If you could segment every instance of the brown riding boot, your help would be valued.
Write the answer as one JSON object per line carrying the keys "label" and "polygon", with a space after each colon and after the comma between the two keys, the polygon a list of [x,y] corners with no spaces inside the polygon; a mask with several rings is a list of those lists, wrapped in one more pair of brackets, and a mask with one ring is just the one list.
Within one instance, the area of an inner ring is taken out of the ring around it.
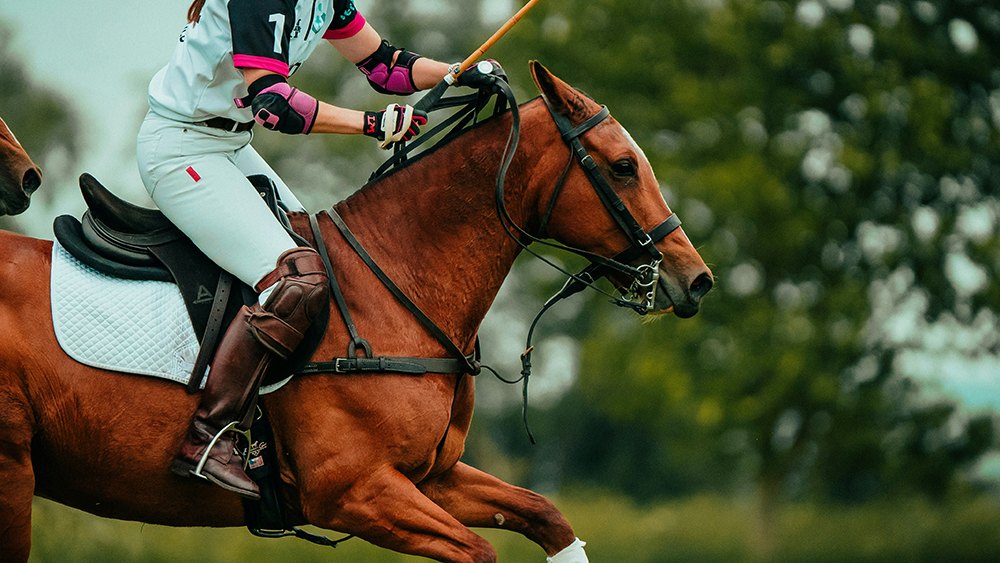
{"label": "brown riding boot", "polygon": [[192,475],[204,478],[225,489],[255,500],[260,498],[258,487],[245,473],[240,455],[236,452],[234,432],[247,432],[252,421],[258,390],[275,359],[285,359],[297,348],[315,318],[323,313],[329,298],[329,288],[324,266],[318,254],[310,248],[295,248],[281,255],[277,269],[263,279],[255,289],[260,291],[278,283],[264,305],[244,306],[224,335],[211,364],[207,382],[183,443],[171,466],[172,472],[182,476]]}

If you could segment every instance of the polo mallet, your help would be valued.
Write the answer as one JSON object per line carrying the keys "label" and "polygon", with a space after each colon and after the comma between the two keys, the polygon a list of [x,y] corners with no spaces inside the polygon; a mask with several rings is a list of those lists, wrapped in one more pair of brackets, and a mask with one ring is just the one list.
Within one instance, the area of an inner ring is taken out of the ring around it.
{"label": "polo mallet", "polygon": [[530,0],[485,42],[461,63],[452,67],[448,74],[444,76],[441,82],[428,91],[414,106],[417,110],[426,111],[441,98],[450,86],[454,84],[458,77],[472,66],[479,59],[521,19],[539,0]]}

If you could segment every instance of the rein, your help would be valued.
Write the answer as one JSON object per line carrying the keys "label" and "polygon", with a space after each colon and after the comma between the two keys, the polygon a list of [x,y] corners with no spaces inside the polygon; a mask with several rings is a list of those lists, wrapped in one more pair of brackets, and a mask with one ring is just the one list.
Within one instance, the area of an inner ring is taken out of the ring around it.
{"label": "rein", "polygon": [[[333,297],[351,337],[346,356],[329,361],[305,364],[298,374],[385,372],[412,374],[437,373],[468,373],[476,376],[484,367],[506,383],[523,383],[522,419],[531,444],[536,443],[528,425],[528,385],[531,373],[532,338],[537,324],[543,315],[557,303],[589,287],[611,298],[612,303],[644,315],[654,308],[662,255],[654,245],[681,226],[680,219],[672,213],[648,233],[637,221],[611,186],[582,142],[582,137],[610,116],[607,106],[575,126],[545,101],[548,110],[570,152],[569,159],[555,186],[539,230],[544,233],[574,162],[581,167],[609,215],[629,241],[629,247],[611,258],[543,239],[525,230],[510,215],[505,204],[505,185],[507,173],[515,155],[520,135],[520,115],[513,92],[505,81],[497,80],[495,91],[440,99],[429,108],[428,112],[457,107],[461,108],[433,129],[409,143],[396,143],[394,154],[372,173],[369,182],[389,174],[405,163],[414,150],[444,131],[432,149],[462,134],[475,124],[491,98],[495,97],[494,116],[510,109],[512,123],[497,175],[495,192],[497,215],[507,235],[523,249],[568,277],[563,287],[545,303],[531,324],[528,332],[520,377],[514,380],[506,380],[489,367],[481,365],[478,336],[472,355],[466,355],[381,269],[335,210],[322,211],[337,227],[350,246],[389,291],[447,350],[452,358],[418,358],[373,356],[370,344],[359,335],[333,271],[316,215],[310,216],[311,230],[327,271]],[[575,275],[529,247],[533,242],[570,252],[588,259],[592,264]],[[610,273],[619,273],[633,280],[629,288],[620,290],[624,299],[595,286],[597,280]],[[644,258],[649,261],[634,266],[630,263]]]}
{"label": "rein", "polygon": [[[367,251],[337,212],[333,208],[310,216],[310,228],[328,276],[332,296],[351,338],[346,355],[323,362],[306,363],[296,374],[305,375],[332,373],[394,373],[416,375],[431,373],[465,373],[477,375],[481,372],[479,340],[477,336],[472,354],[466,355],[441,328],[428,317],[382,269]],[[361,337],[351,315],[342,290],[334,272],[318,221],[319,215],[325,215],[333,222],[349,245],[401,305],[409,311],[435,338],[449,354],[451,358],[426,358],[375,356],[368,341]],[[428,111],[435,111],[457,107],[461,108],[428,132],[409,143],[396,143],[394,154],[372,173],[369,182],[387,175],[405,163],[414,150],[441,133],[447,131],[434,146],[439,146],[462,134],[477,121],[479,115],[493,96],[487,92],[481,91],[474,94],[438,99]],[[494,116],[505,111],[508,101],[514,99],[512,95],[508,98],[499,99],[494,105]]]}

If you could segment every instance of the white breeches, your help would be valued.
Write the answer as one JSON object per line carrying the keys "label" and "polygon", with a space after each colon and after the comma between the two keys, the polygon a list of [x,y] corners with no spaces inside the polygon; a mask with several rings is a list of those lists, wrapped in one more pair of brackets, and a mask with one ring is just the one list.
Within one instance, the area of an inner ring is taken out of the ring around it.
{"label": "white breeches", "polygon": [[182,123],[148,112],[140,129],[137,142],[137,158],[140,175],[148,193],[159,209],[213,261],[251,287],[275,268],[277,260],[282,253],[297,246],[268,208],[245,176],[256,174],[268,175],[276,185],[280,199],[291,210],[303,210],[302,205],[273,170],[249,144],[252,137],[250,132],[232,133],[208,127]]}

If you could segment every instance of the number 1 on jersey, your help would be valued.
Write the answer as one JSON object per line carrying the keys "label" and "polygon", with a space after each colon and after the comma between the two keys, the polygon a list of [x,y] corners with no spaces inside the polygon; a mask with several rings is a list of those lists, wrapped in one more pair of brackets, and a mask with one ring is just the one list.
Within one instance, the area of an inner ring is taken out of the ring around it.
{"label": "number 1 on jersey", "polygon": [[275,53],[280,54],[282,53],[282,47],[281,45],[283,32],[285,21],[285,15],[280,13],[270,14],[268,21],[275,24],[274,35],[274,45],[273,49]]}

